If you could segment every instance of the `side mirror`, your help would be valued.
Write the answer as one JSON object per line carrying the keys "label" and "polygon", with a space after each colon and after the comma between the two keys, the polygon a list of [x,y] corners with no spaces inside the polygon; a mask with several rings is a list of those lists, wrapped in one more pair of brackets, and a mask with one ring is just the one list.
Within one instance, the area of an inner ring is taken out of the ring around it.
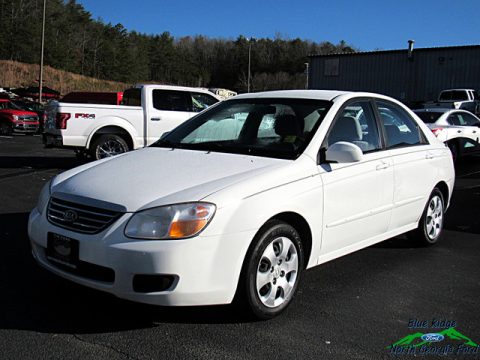
{"label": "side mirror", "polygon": [[357,162],[361,161],[363,157],[363,153],[361,149],[356,145],[349,142],[341,141],[335,143],[328,147],[326,151],[325,157],[328,162],[345,163]]}
{"label": "side mirror", "polygon": [[171,131],[167,131],[161,134],[163,135],[160,136],[160,140],[165,138],[170,132]]}

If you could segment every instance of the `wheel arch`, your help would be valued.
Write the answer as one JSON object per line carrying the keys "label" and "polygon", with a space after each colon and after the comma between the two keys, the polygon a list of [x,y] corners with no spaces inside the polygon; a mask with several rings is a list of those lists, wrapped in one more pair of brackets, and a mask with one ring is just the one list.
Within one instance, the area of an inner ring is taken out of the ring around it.
{"label": "wheel arch", "polygon": [[442,195],[444,199],[445,203],[445,211],[447,207],[448,207],[450,198],[449,199],[450,193],[450,191],[448,185],[443,181],[439,181],[435,186],[435,188],[438,188]]}
{"label": "wheel arch", "polygon": [[106,134],[112,134],[120,136],[126,141],[130,151],[135,148],[134,139],[132,135],[129,131],[122,127],[118,125],[108,125],[97,128],[92,134],[89,138],[87,144],[86,149],[90,149],[90,145],[99,137]]}
{"label": "wheel arch", "polygon": [[295,212],[283,212],[270,217],[261,228],[269,221],[274,220],[278,220],[286,223],[295,228],[298,232],[302,243],[304,248],[304,268],[306,268],[309,262],[312,250],[312,232],[308,223],[303,216]]}

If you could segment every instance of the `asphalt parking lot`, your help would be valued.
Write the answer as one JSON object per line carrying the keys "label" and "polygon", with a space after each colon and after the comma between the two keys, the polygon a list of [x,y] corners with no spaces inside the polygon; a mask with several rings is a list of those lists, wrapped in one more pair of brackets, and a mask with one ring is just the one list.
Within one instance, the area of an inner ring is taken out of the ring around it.
{"label": "asphalt parking lot", "polygon": [[[67,282],[39,268],[31,258],[27,236],[28,213],[35,206],[38,194],[43,184],[54,175],[82,163],[69,151],[42,148],[40,136],[0,137],[0,340],[1,358],[10,359],[45,358],[59,359],[97,357],[113,359],[157,359],[161,358],[232,359],[276,358],[281,359],[379,359],[396,357],[385,348],[414,331],[407,326],[412,319],[455,321],[456,329],[474,341],[480,344],[480,157],[466,158],[457,164],[457,179],[451,207],[447,214],[444,237],[436,247],[419,248],[403,237],[393,239],[307,271],[295,300],[290,308],[278,318],[268,321],[254,321],[230,306],[184,308],[166,308],[137,304]],[[480,353],[474,355],[450,355],[442,358],[480,358]]]}

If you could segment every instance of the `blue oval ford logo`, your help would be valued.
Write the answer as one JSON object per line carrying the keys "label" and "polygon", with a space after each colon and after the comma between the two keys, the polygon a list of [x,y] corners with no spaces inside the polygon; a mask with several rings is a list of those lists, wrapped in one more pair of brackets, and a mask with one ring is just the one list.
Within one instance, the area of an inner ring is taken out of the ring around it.
{"label": "blue oval ford logo", "polygon": [[63,215],[64,221],[72,223],[77,220],[78,216],[78,215],[75,211],[71,210],[66,210]]}
{"label": "blue oval ford logo", "polygon": [[421,338],[423,341],[432,342],[439,342],[444,340],[444,335],[437,333],[428,333],[423,335],[422,334]]}

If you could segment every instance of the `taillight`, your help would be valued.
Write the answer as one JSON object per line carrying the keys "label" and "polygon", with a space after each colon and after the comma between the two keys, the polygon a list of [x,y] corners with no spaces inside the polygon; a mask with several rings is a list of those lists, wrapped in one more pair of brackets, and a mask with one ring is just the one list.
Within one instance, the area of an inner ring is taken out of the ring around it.
{"label": "taillight", "polygon": [[435,128],[431,129],[431,130],[435,136],[438,136],[443,129],[441,128]]}
{"label": "taillight", "polygon": [[69,118],[70,120],[71,114],[69,113],[57,113],[56,116],[56,128],[59,129],[66,129],[67,127],[67,122]]}

